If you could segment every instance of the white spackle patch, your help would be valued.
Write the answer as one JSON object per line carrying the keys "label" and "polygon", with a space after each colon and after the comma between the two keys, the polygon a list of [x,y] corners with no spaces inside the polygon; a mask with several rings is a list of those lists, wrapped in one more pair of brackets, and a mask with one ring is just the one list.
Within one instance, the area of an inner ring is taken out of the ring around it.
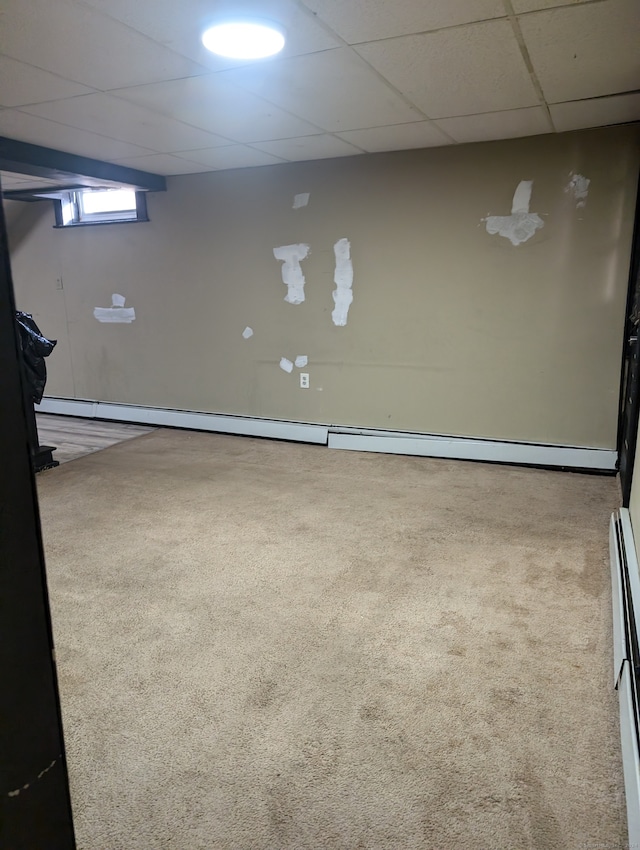
{"label": "white spackle patch", "polygon": [[347,238],[343,238],[334,243],[335,263],[334,281],[337,287],[332,294],[335,305],[332,315],[333,322],[337,326],[346,326],[349,308],[353,300],[352,286],[353,282],[353,268],[350,253],[350,243]]}
{"label": "white spackle patch", "polygon": [[299,263],[309,255],[309,247],[306,243],[297,244],[278,247],[273,249],[274,257],[278,260],[283,261],[282,272],[282,280],[289,289],[284,299],[287,302],[296,305],[304,302],[305,298],[304,292],[305,278]]}
{"label": "white spackle patch", "polygon": [[585,206],[589,191],[590,179],[571,171],[569,175],[570,178],[569,183],[564,187],[564,192],[572,195],[576,202],[576,207],[580,208]]}
{"label": "white spackle patch", "polygon": [[509,239],[514,247],[528,240],[535,234],[536,230],[544,226],[544,222],[538,214],[529,212],[533,181],[526,181],[522,180],[518,185],[514,194],[512,205],[512,211],[510,216],[488,216],[484,219],[487,232],[492,235],[498,234]]}
{"label": "white spackle patch", "polygon": [[99,322],[106,323],[130,323],[136,319],[134,308],[128,308],[124,306],[126,300],[124,296],[114,293],[112,296],[112,306],[109,308],[94,308],[93,315]]}
{"label": "white spackle patch", "polygon": [[254,333],[253,329],[251,327],[247,326],[242,333],[242,335],[244,339],[248,339],[252,337]]}
{"label": "white spackle patch", "polygon": [[291,373],[293,369],[293,363],[288,358],[282,357],[279,364],[281,369],[287,373]]}
{"label": "white spackle patch", "polygon": [[310,193],[301,193],[295,195],[293,204],[292,209],[298,209],[307,206],[310,198]]}
{"label": "white spackle patch", "polygon": [[304,355],[298,355],[295,360],[295,366],[298,368],[302,368],[308,365],[308,357]]}

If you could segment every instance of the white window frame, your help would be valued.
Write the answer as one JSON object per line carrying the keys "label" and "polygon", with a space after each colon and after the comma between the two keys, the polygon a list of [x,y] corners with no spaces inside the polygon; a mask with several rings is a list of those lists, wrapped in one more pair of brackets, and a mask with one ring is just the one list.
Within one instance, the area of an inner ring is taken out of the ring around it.
{"label": "white window frame", "polygon": [[111,191],[107,190],[76,189],[66,192],[55,200],[56,212],[56,227],[61,228],[103,224],[148,221],[146,202],[146,193],[134,190],[136,202],[135,208],[126,210],[115,210],[96,213],[87,213],[84,208],[83,201],[83,195],[97,191]]}

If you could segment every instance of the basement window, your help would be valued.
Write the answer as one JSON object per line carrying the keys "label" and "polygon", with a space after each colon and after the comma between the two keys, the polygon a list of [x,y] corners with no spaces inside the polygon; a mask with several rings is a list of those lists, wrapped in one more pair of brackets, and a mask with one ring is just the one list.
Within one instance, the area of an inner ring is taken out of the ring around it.
{"label": "basement window", "polygon": [[83,189],[66,192],[56,198],[55,203],[56,227],[64,227],[127,222],[148,221],[146,201],[146,193],[129,189],[117,188],[119,189]]}

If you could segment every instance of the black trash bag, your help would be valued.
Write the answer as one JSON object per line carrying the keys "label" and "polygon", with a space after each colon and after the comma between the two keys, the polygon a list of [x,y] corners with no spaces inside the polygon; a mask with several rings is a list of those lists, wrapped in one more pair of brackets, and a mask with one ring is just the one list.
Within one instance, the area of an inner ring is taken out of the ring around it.
{"label": "black trash bag", "polygon": [[31,315],[17,310],[16,319],[18,324],[19,336],[27,384],[28,395],[35,404],[39,404],[43,397],[47,374],[44,358],[50,355],[58,340],[49,340],[43,337],[37,325]]}

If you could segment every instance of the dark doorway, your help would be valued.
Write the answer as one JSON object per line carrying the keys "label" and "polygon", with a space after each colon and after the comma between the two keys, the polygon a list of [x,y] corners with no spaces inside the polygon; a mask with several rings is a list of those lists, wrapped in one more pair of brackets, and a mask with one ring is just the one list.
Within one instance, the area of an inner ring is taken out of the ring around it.
{"label": "dark doorway", "polygon": [[28,433],[21,357],[19,349],[4,211],[0,202],[0,396],[0,449],[2,453],[0,480],[0,658],[1,666],[0,709],[0,847],[4,850],[74,850],[75,846],[60,710],[37,496]]}

